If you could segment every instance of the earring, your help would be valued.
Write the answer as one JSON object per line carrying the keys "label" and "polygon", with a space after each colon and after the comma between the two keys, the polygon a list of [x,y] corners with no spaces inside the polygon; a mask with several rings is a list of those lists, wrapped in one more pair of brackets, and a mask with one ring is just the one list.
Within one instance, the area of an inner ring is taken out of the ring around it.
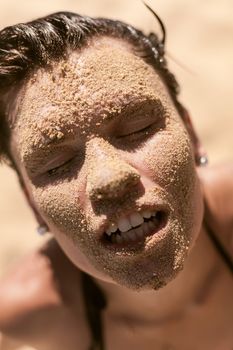
{"label": "earring", "polygon": [[41,225],[37,227],[37,232],[39,235],[43,235],[48,232],[48,228],[47,225]]}
{"label": "earring", "polygon": [[199,157],[198,160],[198,165],[202,167],[209,165],[208,164],[208,157],[205,155],[203,155]]}

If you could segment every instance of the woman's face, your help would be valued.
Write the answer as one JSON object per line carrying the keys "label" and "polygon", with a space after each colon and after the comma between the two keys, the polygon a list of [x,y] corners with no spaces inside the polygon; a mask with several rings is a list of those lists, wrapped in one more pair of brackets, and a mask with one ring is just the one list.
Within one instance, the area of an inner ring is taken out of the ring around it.
{"label": "woman's face", "polygon": [[128,45],[120,40],[109,38],[98,38],[95,43],[79,52],[71,53],[68,59],[58,62],[48,69],[39,69],[21,89],[16,96],[17,103],[10,110],[11,118],[16,120],[12,130],[11,149],[33,206],[68,256],[77,266],[96,277],[138,290],[152,288],[156,289],[164,285],[182,269],[185,258],[200,229],[202,217],[202,201],[199,184],[196,174],[192,145],[188,134],[162,80],[152,67],[134,54]]}

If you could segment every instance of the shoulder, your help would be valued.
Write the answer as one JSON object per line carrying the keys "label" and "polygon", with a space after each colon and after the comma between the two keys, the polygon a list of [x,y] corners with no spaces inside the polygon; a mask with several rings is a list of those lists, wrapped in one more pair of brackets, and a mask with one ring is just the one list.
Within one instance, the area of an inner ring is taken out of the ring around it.
{"label": "shoulder", "polygon": [[[79,299],[80,281],[80,272],[66,257],[59,247],[54,241],[50,241],[43,247],[34,252],[25,258],[5,277],[0,282],[0,331],[10,336],[25,339],[31,336],[40,329],[42,324],[46,324],[45,320],[51,320],[54,325],[60,316],[67,320],[69,316],[69,309],[72,309],[72,305],[76,303],[78,305],[81,300],[81,296]],[[73,288],[77,292],[74,297]],[[72,280],[72,287],[68,282]]]}
{"label": "shoulder", "polygon": [[233,162],[228,164],[224,164],[200,169],[199,174],[202,183],[206,206],[205,218],[210,226],[219,238],[223,240],[224,244],[233,251]]}

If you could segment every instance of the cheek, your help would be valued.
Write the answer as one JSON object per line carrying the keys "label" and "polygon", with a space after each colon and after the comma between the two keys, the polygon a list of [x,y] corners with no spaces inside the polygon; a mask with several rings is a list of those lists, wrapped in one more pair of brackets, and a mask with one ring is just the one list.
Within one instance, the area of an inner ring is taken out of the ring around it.
{"label": "cheek", "polygon": [[85,224],[84,216],[82,208],[82,199],[80,194],[81,192],[77,186],[77,180],[73,180],[69,182],[63,182],[59,184],[50,186],[46,186],[45,188],[33,188],[32,193],[34,201],[41,215],[48,225],[49,226],[54,227],[58,230],[69,234],[69,236],[75,235],[79,232],[86,231]]}
{"label": "cheek", "polygon": [[143,152],[144,163],[148,170],[150,175],[156,183],[175,196],[178,192],[186,197],[195,184],[195,165],[192,147],[188,136],[183,127],[178,124],[176,124],[174,130],[167,130],[157,134],[155,138],[152,138],[146,146]]}
{"label": "cheek", "polygon": [[193,151],[188,135],[182,126],[177,125],[174,130],[164,131],[157,135],[148,142],[143,151],[144,167],[155,184],[160,186],[168,196],[170,202],[171,214],[170,228],[173,239],[175,243],[174,258],[174,266],[183,266],[184,259],[189,250],[193,245],[200,231],[202,222],[203,210],[203,200],[199,181],[197,176]]}
{"label": "cheek", "polygon": [[201,215],[198,209],[202,207],[202,201],[200,187],[196,172],[194,157],[192,146],[188,136],[182,126],[177,125],[174,131],[164,131],[149,142],[144,150],[144,168],[146,165],[149,176],[153,179],[154,183],[160,186],[166,191],[171,201],[171,206],[175,216],[191,240],[196,235],[201,223]]}

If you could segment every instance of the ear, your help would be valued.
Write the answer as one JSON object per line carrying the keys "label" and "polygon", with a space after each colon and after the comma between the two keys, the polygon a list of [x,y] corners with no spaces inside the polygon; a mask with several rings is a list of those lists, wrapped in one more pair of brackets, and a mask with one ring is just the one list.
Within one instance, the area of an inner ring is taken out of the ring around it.
{"label": "ear", "polygon": [[206,157],[206,153],[205,150],[200,141],[193,126],[190,116],[187,110],[187,109],[182,106],[182,111],[181,116],[185,126],[187,130],[193,145],[195,160],[197,165],[200,165],[200,160],[202,157]]}

